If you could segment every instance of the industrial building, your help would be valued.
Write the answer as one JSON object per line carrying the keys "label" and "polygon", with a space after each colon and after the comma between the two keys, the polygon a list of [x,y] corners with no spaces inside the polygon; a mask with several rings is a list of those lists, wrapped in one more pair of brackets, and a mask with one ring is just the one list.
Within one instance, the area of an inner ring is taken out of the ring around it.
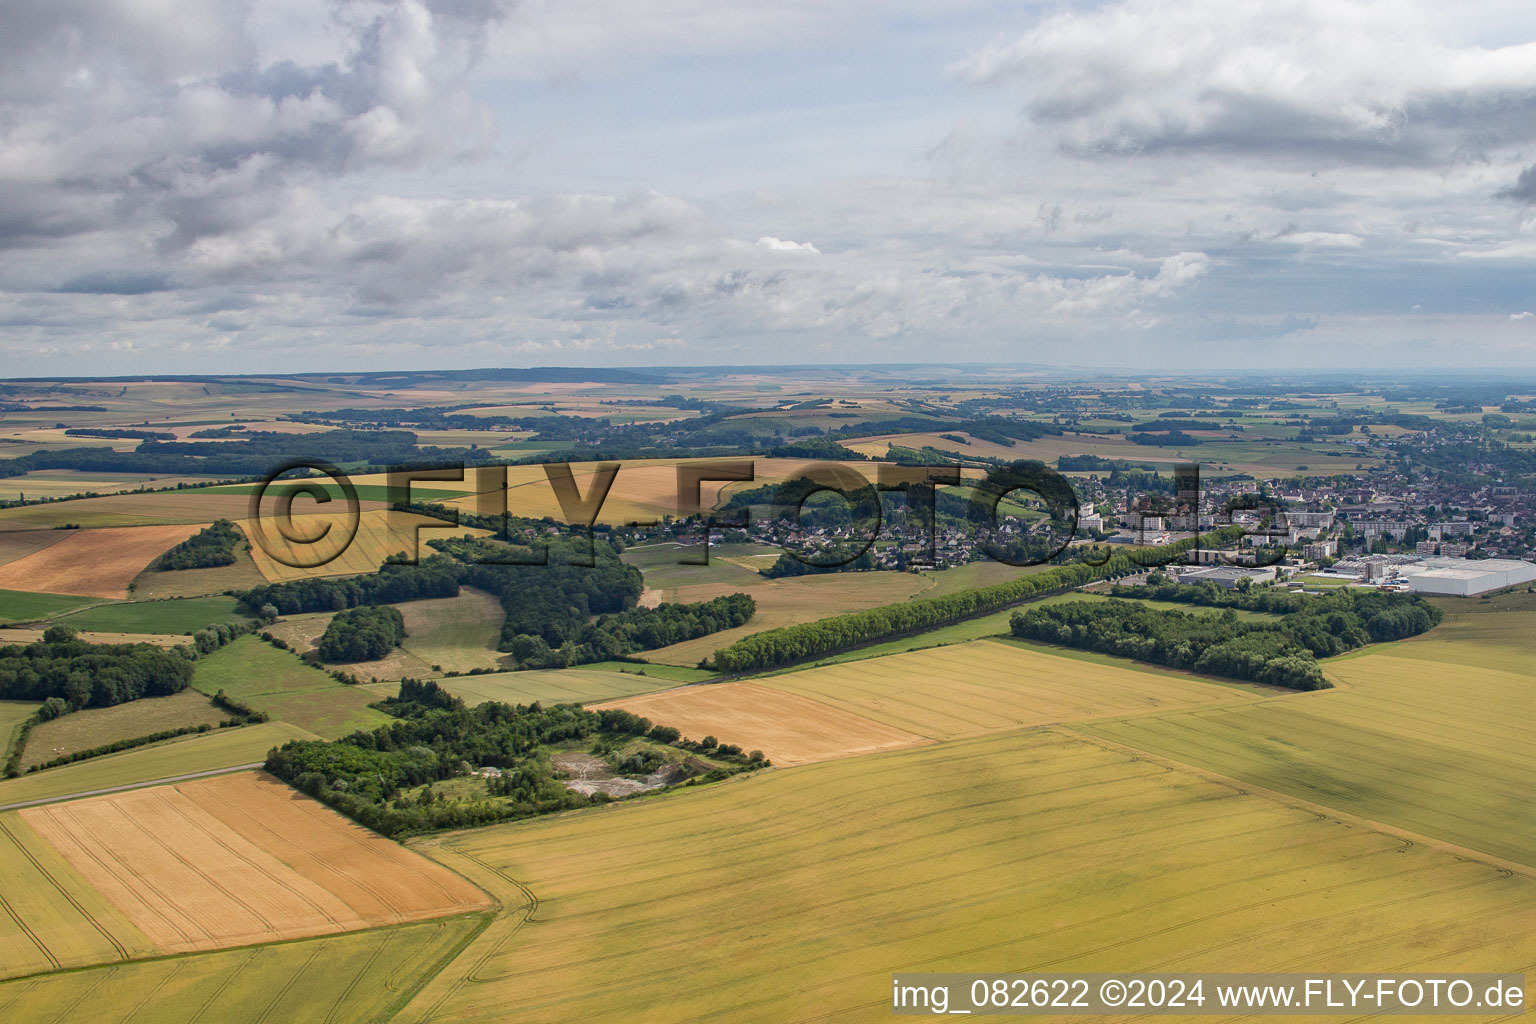
{"label": "industrial building", "polygon": [[1514,585],[1536,582],[1536,563],[1509,559],[1470,560],[1459,558],[1436,557],[1399,567],[1398,572],[1408,580],[1410,592],[1456,596],[1471,596]]}
{"label": "industrial building", "polygon": [[1211,582],[1225,589],[1235,589],[1240,581],[1246,579],[1253,584],[1272,582],[1276,580],[1277,573],[1275,567],[1251,568],[1232,566],[1194,569],[1183,572],[1177,577],[1180,584],[1194,584],[1204,582]]}

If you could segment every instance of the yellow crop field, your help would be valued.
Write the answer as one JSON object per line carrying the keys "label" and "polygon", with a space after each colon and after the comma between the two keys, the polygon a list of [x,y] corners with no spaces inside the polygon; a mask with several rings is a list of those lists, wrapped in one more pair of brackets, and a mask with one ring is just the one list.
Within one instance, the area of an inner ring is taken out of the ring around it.
{"label": "yellow crop field", "polygon": [[804,696],[933,739],[950,739],[1000,730],[1135,712],[1246,703],[1254,698],[1250,692],[1177,673],[1146,669],[1128,662],[1114,665],[1062,656],[999,641],[977,641],[803,670],[761,679],[764,686]]}
{"label": "yellow crop field", "polygon": [[680,687],[657,693],[622,698],[593,708],[620,707],[663,725],[678,728],[685,737],[696,740],[712,734],[722,743],[733,743],[747,750],[760,749],[775,765],[791,765],[918,745],[931,741],[922,736],[802,696],[748,682]]}
{"label": "yellow crop field", "polygon": [[83,528],[177,524],[205,524],[219,518],[237,519],[248,514],[248,498],[242,495],[205,493],[194,491],[172,491],[142,494],[132,493],[16,507],[0,510],[0,531],[24,531],[47,530],[66,524],[74,524]]}
{"label": "yellow crop field", "polygon": [[1532,794],[1536,792],[1536,734],[1530,729],[1530,710],[1536,706],[1536,668],[1527,661],[1520,672],[1484,663],[1508,664],[1514,652],[1498,645],[1435,639],[1438,632],[1327,663],[1328,674],[1342,685],[1339,689],[1265,699],[1244,706],[1096,723],[1086,731],[1142,749],[1518,862],[1536,866],[1536,815],[1532,815]]}
{"label": "yellow crop field", "polygon": [[0,588],[120,599],[128,597],[128,586],[147,565],[166,550],[197,532],[202,525],[164,525],[123,528],[84,529],[68,532],[65,539],[0,566]]}
{"label": "yellow crop field", "polygon": [[488,909],[491,900],[455,874],[353,823],[273,778],[253,773],[235,774],[25,809],[18,814],[162,952],[176,953],[317,935]]}
{"label": "yellow crop field", "polygon": [[0,814],[0,874],[5,880],[0,899],[0,976],[8,977],[129,958],[154,952],[151,941],[106,901],[85,880],[15,813]]}
{"label": "yellow crop field", "polygon": [[325,1022],[329,1024],[361,1024],[387,1018],[391,1007],[418,989],[443,961],[484,922],[478,914],[416,924],[250,948],[128,963],[0,983],[0,1013],[15,1021],[49,1021],[58,1024],[163,1024],[168,1021],[202,1021],[223,1024],[276,1024],[280,1022]]}
{"label": "yellow crop field", "polygon": [[[487,701],[498,701],[510,704],[551,703],[590,703],[674,686],[672,680],[630,672],[620,672],[597,669],[570,668],[550,670],[532,670],[457,677],[439,680],[439,684],[472,705]],[[379,684],[380,697],[393,695],[399,689],[392,685]]]}
{"label": "yellow crop field", "polygon": [[548,1024],[596,1020],[887,1021],[891,971],[1234,971],[1264,965],[1292,970],[1528,970],[1536,961],[1536,880],[1342,821],[1046,730],[1038,729],[780,770],[686,794],[441,837],[419,846],[501,896],[509,909],[411,1002],[397,1019],[410,1022],[531,1021]]}
{"label": "yellow crop field", "polygon": [[269,750],[293,739],[316,739],[316,735],[282,721],[192,735],[0,781],[0,808],[24,802],[56,799],[117,786],[127,786],[185,774],[213,771],[263,761]]}
{"label": "yellow crop field", "polygon": [[903,601],[926,591],[933,583],[918,574],[889,572],[859,572],[804,576],[773,580],[760,579],[744,584],[700,584],[675,587],[663,591],[665,601],[696,602],[739,592],[750,594],[756,603],[755,615],[746,625],[729,629],[642,654],[647,661],[692,667],[721,648],[751,634],[776,627],[812,621],[832,615]]}
{"label": "yellow crop field", "polygon": [[[347,515],[343,512],[294,515],[292,532],[302,538],[324,539],[316,545],[289,542],[272,522],[260,527],[273,548],[291,561],[322,561],[311,568],[286,565],[263,549],[252,521],[241,519],[238,524],[250,541],[250,555],[264,578],[272,582],[318,577],[376,572],[385,558],[402,551],[424,558],[433,553],[425,544],[430,539],[454,536],[485,536],[488,531],[454,527],[438,519],[386,509],[372,509],[359,513],[356,534],[347,541]],[[420,527],[420,544],[416,536]]]}

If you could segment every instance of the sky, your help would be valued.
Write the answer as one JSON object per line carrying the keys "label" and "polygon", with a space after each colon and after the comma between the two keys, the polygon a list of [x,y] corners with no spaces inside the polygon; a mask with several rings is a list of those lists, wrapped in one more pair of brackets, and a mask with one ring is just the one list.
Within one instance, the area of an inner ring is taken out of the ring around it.
{"label": "sky", "polygon": [[288,372],[501,366],[983,362],[1173,369],[1536,368],[1536,7],[1488,1],[1140,0],[1080,4],[896,0],[5,0],[0,26],[0,376]]}

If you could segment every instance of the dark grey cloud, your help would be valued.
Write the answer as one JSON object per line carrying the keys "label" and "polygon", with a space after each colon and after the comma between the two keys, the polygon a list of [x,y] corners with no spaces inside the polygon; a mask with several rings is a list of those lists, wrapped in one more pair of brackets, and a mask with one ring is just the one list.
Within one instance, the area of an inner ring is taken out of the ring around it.
{"label": "dark grey cloud", "polygon": [[1536,164],[1524,169],[1519,175],[1514,185],[1498,193],[1498,197],[1516,200],[1527,203],[1536,203]]}

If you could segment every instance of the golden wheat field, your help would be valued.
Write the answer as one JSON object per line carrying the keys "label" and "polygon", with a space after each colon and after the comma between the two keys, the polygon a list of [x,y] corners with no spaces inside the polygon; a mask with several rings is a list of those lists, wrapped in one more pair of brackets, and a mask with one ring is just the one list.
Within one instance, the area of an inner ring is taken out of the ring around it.
{"label": "golden wheat field", "polygon": [[457,527],[419,514],[383,509],[371,509],[358,513],[355,534],[349,534],[350,519],[345,512],[297,515],[292,518],[291,541],[275,523],[243,519],[238,522],[250,543],[250,556],[263,577],[270,582],[375,572],[386,558],[402,552],[421,559],[432,555],[427,540],[456,536],[486,536],[488,531]]}
{"label": "golden wheat field", "polygon": [[491,904],[485,895],[456,875],[351,822],[270,777],[247,772],[25,809],[16,813],[161,952],[176,953],[303,937],[485,909]]}
{"label": "golden wheat field", "polygon": [[1536,879],[1294,806],[1051,731],[1037,729],[779,770],[675,796],[436,838],[418,846],[499,895],[510,909],[406,1006],[399,1019],[411,1022],[528,1021],[873,1021],[888,1019],[892,971],[1150,971],[1275,969],[1296,971],[1529,970],[1536,964]]}
{"label": "golden wheat field", "polygon": [[749,682],[735,682],[681,687],[661,692],[621,698],[593,708],[619,707],[662,724],[678,728],[685,737],[697,740],[711,734],[721,742],[736,744],[745,750],[760,749],[775,765],[793,765],[929,743],[926,737],[798,695]]}
{"label": "golden wheat field", "polygon": [[204,524],[194,524],[72,530],[61,540],[0,566],[0,588],[119,599],[128,597],[128,586],[147,565],[165,551],[200,530]]}

